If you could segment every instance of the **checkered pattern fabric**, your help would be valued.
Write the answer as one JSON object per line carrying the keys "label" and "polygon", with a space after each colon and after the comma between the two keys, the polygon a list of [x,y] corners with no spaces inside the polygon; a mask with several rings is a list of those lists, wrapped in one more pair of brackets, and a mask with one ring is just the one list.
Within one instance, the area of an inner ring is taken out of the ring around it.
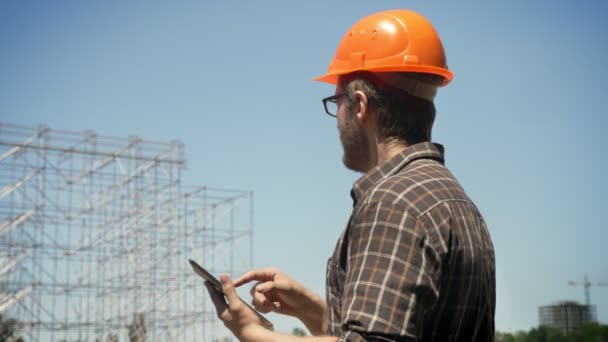
{"label": "checkered pattern fabric", "polygon": [[477,208],[448,169],[444,165],[443,148],[440,144],[422,143],[408,147],[398,155],[369,172],[356,182],[351,193],[354,201],[354,208],[348,224],[338,241],[334,253],[327,262],[328,333],[340,337],[340,341],[492,341],[494,337],[495,289],[495,259],[493,246],[485,223]]}

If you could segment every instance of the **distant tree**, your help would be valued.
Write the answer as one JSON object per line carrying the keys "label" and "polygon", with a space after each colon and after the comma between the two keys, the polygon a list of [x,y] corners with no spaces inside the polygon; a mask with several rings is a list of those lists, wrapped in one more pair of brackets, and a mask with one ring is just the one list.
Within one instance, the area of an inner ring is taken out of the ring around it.
{"label": "distant tree", "polygon": [[128,326],[128,336],[130,342],[146,342],[146,334],[147,332],[144,313],[136,313],[133,318],[132,322]]}
{"label": "distant tree", "polygon": [[18,331],[21,325],[17,320],[13,319],[5,319],[1,313],[0,315],[0,341],[9,341],[9,340],[17,342],[24,342],[25,340],[20,337],[14,339],[18,333]]}
{"label": "distant tree", "polygon": [[564,342],[571,341],[567,337],[562,334],[559,330],[546,326],[542,326],[532,329],[528,334],[527,341],[550,342]]}
{"label": "distant tree", "polygon": [[232,342],[232,339],[229,337],[224,337],[220,338],[216,338],[212,340],[214,341],[211,342]]}
{"label": "distant tree", "polygon": [[114,334],[109,334],[106,339],[107,342],[119,342],[119,338],[118,335]]}
{"label": "distant tree", "polygon": [[292,334],[292,335],[297,336],[306,336],[306,331],[298,327],[297,327],[293,329]]}
{"label": "distant tree", "polygon": [[514,334],[497,332],[495,336],[495,342],[608,342],[608,325],[603,325],[596,323],[591,323],[585,325],[579,329],[565,334],[558,330],[547,326],[541,326],[537,328],[534,328],[527,332],[520,331]]}
{"label": "distant tree", "polygon": [[580,342],[587,341],[594,342],[598,341],[602,342],[604,341],[608,341],[608,325],[603,325],[596,323],[589,323],[584,325],[581,329],[572,332],[568,335],[570,339],[568,341]]}
{"label": "distant tree", "polygon": [[528,342],[528,333],[523,331],[518,331],[520,332],[515,333],[514,338],[514,342]]}
{"label": "distant tree", "polygon": [[515,337],[510,333],[505,333],[497,332],[495,336],[495,342],[515,342]]}

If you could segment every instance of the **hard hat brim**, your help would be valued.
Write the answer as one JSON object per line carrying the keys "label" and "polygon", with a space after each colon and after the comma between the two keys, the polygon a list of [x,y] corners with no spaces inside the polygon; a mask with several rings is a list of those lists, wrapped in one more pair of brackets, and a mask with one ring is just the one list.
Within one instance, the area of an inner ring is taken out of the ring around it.
{"label": "hard hat brim", "polygon": [[450,83],[454,77],[453,73],[447,69],[428,66],[414,66],[410,65],[406,66],[386,66],[371,68],[365,68],[349,69],[328,73],[314,78],[312,80],[337,85],[340,76],[349,74],[358,71],[381,72],[401,72],[424,73],[432,74],[443,77],[444,80],[440,87],[442,87]]}

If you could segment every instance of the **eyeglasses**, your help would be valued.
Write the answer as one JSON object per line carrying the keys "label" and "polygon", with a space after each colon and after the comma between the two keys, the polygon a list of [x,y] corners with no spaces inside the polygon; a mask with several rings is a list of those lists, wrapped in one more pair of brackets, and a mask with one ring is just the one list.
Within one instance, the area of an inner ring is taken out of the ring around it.
{"label": "eyeglasses", "polygon": [[327,97],[323,99],[322,100],[325,110],[325,112],[329,115],[333,117],[337,116],[338,109],[339,107],[336,100],[346,95],[346,93],[340,93],[342,94],[338,94],[331,96]]}

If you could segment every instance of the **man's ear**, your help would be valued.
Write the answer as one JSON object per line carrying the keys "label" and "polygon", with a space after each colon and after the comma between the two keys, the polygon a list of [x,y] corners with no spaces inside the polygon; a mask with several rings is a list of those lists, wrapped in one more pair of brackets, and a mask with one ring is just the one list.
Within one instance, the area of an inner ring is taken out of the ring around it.
{"label": "man's ear", "polygon": [[368,99],[367,95],[363,92],[358,90],[354,92],[355,98],[355,99],[359,107],[357,112],[355,116],[356,116],[357,120],[362,124],[370,119],[370,113]]}

